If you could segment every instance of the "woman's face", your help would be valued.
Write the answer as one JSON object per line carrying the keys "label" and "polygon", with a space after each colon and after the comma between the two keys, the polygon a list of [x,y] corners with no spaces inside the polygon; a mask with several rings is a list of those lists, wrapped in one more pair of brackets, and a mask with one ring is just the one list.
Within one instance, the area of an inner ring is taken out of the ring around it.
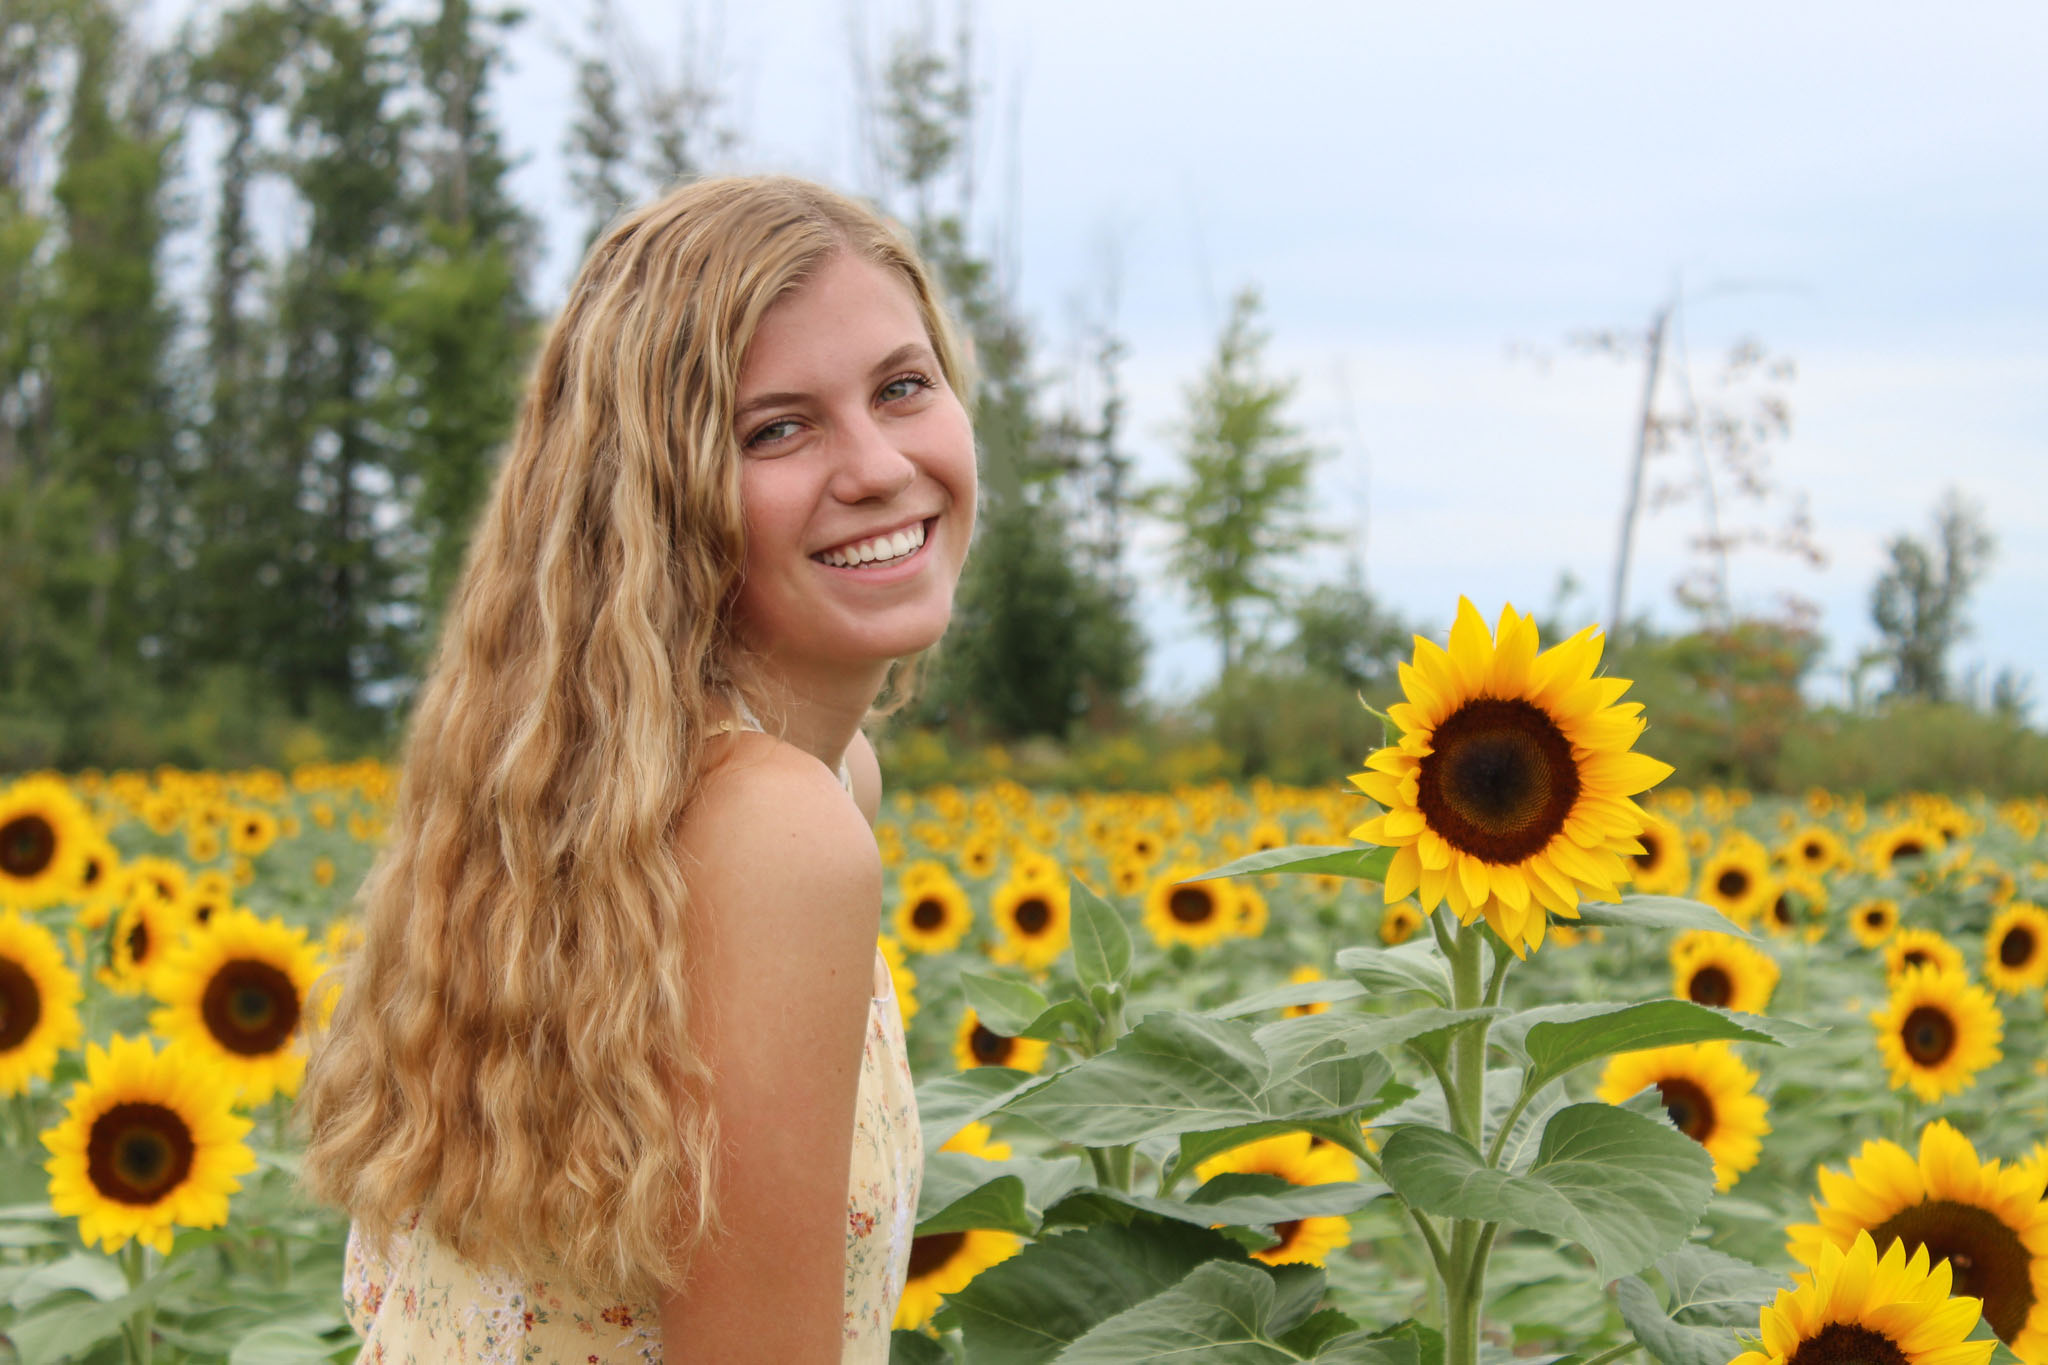
{"label": "woman's face", "polygon": [[737,622],[747,644],[795,672],[879,662],[912,654],[935,643],[945,629],[973,527],[976,492],[975,450],[969,418],[942,374],[910,288],[898,273],[841,251],[767,310],[740,367],[735,420],[747,545]]}

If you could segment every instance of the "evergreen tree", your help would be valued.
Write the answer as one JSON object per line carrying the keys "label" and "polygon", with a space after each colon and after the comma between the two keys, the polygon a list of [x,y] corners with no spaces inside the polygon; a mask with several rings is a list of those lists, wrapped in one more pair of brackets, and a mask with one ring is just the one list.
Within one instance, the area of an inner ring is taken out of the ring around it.
{"label": "evergreen tree", "polygon": [[1969,632],[1964,610],[1969,596],[1981,580],[1995,548],[1995,540],[1975,509],[1952,489],[1944,495],[1935,512],[1935,533],[1931,544],[1902,533],[1887,542],[1888,564],[1872,589],[1872,616],[1883,638],[1878,657],[1893,666],[1892,694],[1937,702],[1949,699],[1948,656],[1955,643]]}

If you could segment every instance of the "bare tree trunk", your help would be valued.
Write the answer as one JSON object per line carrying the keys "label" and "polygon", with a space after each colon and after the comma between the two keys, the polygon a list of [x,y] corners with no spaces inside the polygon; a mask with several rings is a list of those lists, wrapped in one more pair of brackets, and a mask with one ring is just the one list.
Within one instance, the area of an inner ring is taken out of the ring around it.
{"label": "bare tree trunk", "polygon": [[1627,495],[1622,517],[1607,633],[1616,640],[1624,630],[1627,581],[1633,546],[1634,531],[1640,505],[1643,471],[1655,427],[1654,398],[1661,369],[1666,333],[1672,307],[1667,303],[1654,314],[1647,338],[1647,359],[1637,443],[1632,461]]}

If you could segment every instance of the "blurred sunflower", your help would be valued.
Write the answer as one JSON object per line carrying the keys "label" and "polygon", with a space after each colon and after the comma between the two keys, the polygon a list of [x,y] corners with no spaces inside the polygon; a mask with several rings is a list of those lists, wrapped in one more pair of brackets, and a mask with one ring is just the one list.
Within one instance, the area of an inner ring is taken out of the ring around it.
{"label": "blurred sunflower", "polygon": [[1646,812],[1645,828],[1636,838],[1645,851],[1629,856],[1627,866],[1632,883],[1638,891],[1648,894],[1682,895],[1690,883],[1690,865],[1683,834],[1671,821],[1653,812]]}
{"label": "blurred sunflower", "polygon": [[1425,922],[1423,914],[1413,901],[1404,901],[1399,903],[1386,905],[1381,916],[1378,932],[1382,942],[1390,946],[1396,946],[1411,939]]}
{"label": "blurred sunflower", "polygon": [[969,1123],[941,1146],[940,1151],[959,1152],[980,1157],[990,1161],[1004,1161],[1010,1159],[1013,1152],[1009,1143],[992,1141],[992,1130],[986,1122],[975,1121]]}
{"label": "blurred sunflower", "polygon": [[2048,910],[2027,902],[2014,901],[2007,905],[1992,922],[1986,936],[1985,975],[1993,987],[2005,994],[2015,994],[2039,988],[2048,982]]}
{"label": "blurred sunflower", "polygon": [[[1335,1144],[1315,1143],[1305,1131],[1282,1134],[1246,1144],[1197,1165],[1196,1176],[1205,1182],[1224,1172],[1275,1175],[1296,1186],[1348,1182],[1357,1180],[1356,1159]],[[1346,1247],[1352,1240],[1351,1223],[1342,1216],[1318,1216],[1282,1221],[1272,1228],[1279,1241],[1274,1245],[1251,1253],[1254,1258],[1270,1265],[1303,1263],[1324,1266],[1330,1252]]]}
{"label": "blurred sunflower", "polygon": [[1801,829],[1780,848],[1779,857],[1789,868],[1815,876],[1821,876],[1849,862],[1848,848],[1839,835],[1822,825],[1809,825]]}
{"label": "blurred sunflower", "polygon": [[963,840],[959,850],[958,861],[961,870],[977,880],[986,879],[993,874],[1000,858],[1002,845],[998,833],[984,830],[974,833]]}
{"label": "blurred sunflower", "polygon": [[145,884],[134,891],[116,919],[111,938],[109,966],[95,975],[119,994],[134,995],[148,990],[156,970],[168,956],[191,921],[176,901],[162,900]]}
{"label": "blurred sunflower", "polygon": [[1038,971],[1050,967],[1067,948],[1071,940],[1069,888],[1064,882],[1048,882],[1036,877],[1021,880],[1014,874],[992,894],[989,911],[1002,937],[992,955],[1003,961]]}
{"label": "blurred sunflower", "polygon": [[1828,898],[1825,886],[1818,878],[1797,869],[1786,871],[1774,884],[1772,896],[1763,918],[1768,932],[1788,936],[1805,930],[1809,940],[1816,940],[1824,930]]}
{"label": "blurred sunflower", "polygon": [[1016,1254],[1023,1244],[1017,1235],[987,1228],[916,1236],[911,1243],[906,1280],[892,1326],[899,1330],[920,1330],[926,1327],[941,1306],[942,1296],[963,1289],[979,1272]]}
{"label": "blurred sunflower", "polygon": [[0,908],[38,909],[79,897],[83,889],[86,851],[97,831],[90,815],[61,779],[39,775],[22,778],[0,791]]}
{"label": "blurred sunflower", "polygon": [[1234,887],[1236,904],[1233,931],[1238,937],[1257,938],[1264,934],[1269,918],[1270,910],[1264,895],[1255,887],[1240,883]]}
{"label": "blurred sunflower", "polygon": [[1897,928],[1899,919],[1899,908],[1896,901],[1886,898],[1872,898],[1859,903],[1849,911],[1848,917],[1852,933],[1861,946],[1871,949],[1883,946]]}
{"label": "blurred sunflower", "polygon": [[1426,912],[1447,901],[1464,925],[1482,916],[1520,957],[1541,944],[1550,913],[1575,919],[1581,897],[1618,898],[1627,856],[1638,854],[1645,815],[1632,799],[1672,773],[1671,766],[1630,749],[1644,729],[1640,703],[1617,704],[1629,681],[1595,676],[1603,641],[1593,626],[1541,653],[1534,619],[1505,606],[1493,633],[1469,600],[1461,597],[1447,650],[1418,635],[1413,663],[1398,668],[1405,698],[1387,713],[1402,732],[1397,744],[1374,752],[1351,782],[1386,811],[1351,830],[1352,838],[1396,849],[1382,891],[1387,904],[1418,894]]}
{"label": "blurred sunflower", "polygon": [[1902,875],[1925,864],[1947,844],[1939,829],[1916,820],[1908,820],[1874,832],[1864,840],[1863,852],[1866,865],[1879,876]]}
{"label": "blurred sunflower", "polygon": [[914,994],[917,978],[913,971],[907,967],[905,951],[896,939],[886,935],[878,936],[878,945],[892,978],[894,992],[902,1022],[906,1024],[915,1016],[919,1006]]}
{"label": "blurred sunflower", "polygon": [[1924,1248],[1932,1262],[1948,1262],[1955,1273],[1955,1292],[1982,1300],[1983,1319],[2021,1360],[2033,1365],[2048,1359],[2048,1204],[2028,1169],[1979,1159],[1971,1142],[1944,1120],[1936,1120],[1922,1129],[1917,1156],[1889,1140],[1867,1140],[1844,1174],[1824,1165],[1817,1174],[1821,1197],[1812,1201],[1818,1222],[1788,1226],[1788,1251],[1809,1268],[1822,1265],[1826,1251],[1851,1248],[1860,1232],[1884,1248],[1901,1241],[1909,1253]]}
{"label": "blurred sunflower", "polygon": [[1208,946],[1230,935],[1235,925],[1237,886],[1224,880],[1186,881],[1201,869],[1191,864],[1177,862],[1152,882],[1146,894],[1142,922],[1162,949],[1181,942],[1197,948]]}
{"label": "blurred sunflower", "polygon": [[1644,1089],[1655,1086],[1672,1124],[1706,1148],[1714,1162],[1718,1190],[1725,1192],[1759,1160],[1762,1136],[1770,1132],[1765,1099],[1754,1092],[1759,1076],[1743,1064],[1725,1041],[1648,1049],[1616,1055],[1606,1063],[1596,1097],[1617,1106]]}
{"label": "blurred sunflower", "polygon": [[1751,838],[1738,832],[1729,836],[1702,865],[1695,894],[1698,899],[1712,906],[1728,918],[1747,928],[1769,904],[1774,890],[1765,849]]}
{"label": "blurred sunflower", "polygon": [[1731,1365],[1985,1365],[1996,1347],[1994,1342],[1967,1340],[1980,1318],[1984,1304],[1975,1297],[1950,1297],[1954,1283],[1951,1263],[1938,1259],[1930,1270],[1928,1250],[1919,1247],[1909,1255],[1903,1242],[1893,1240],[1881,1257],[1870,1234],[1859,1232],[1846,1250],[1831,1245],[1824,1248],[1810,1273],[1794,1277],[1794,1288],[1779,1291],[1773,1304],[1759,1309],[1760,1350],[1751,1350],[1733,1359]]}
{"label": "blurred sunflower", "polygon": [[954,1041],[953,1057],[962,1070],[985,1066],[1002,1066],[1035,1073],[1042,1067],[1048,1044],[1041,1040],[998,1034],[981,1023],[972,1008],[965,1011]]}
{"label": "blurred sunflower", "polygon": [[1908,971],[1917,966],[1934,966],[1946,971],[1962,973],[1966,970],[1961,950],[1933,931],[1922,929],[1905,929],[1898,932],[1886,948],[1886,969],[1888,986],[1893,985]]}
{"label": "blurred sunflower", "polygon": [[83,992],[77,977],[66,964],[56,937],[45,927],[24,918],[17,910],[0,911],[0,1098],[24,1094],[33,1079],[47,1080],[54,1071],[61,1053],[81,1040],[82,1028],[77,1006]]}
{"label": "blurred sunflower", "polygon": [[276,919],[262,920],[245,910],[231,909],[218,913],[204,929],[189,934],[154,973],[152,989],[163,1005],[151,1015],[151,1027],[170,1041],[183,1043],[213,1064],[237,1106],[252,1107],[267,1102],[274,1094],[295,1095],[306,1067],[304,1018],[307,994],[322,971],[318,952],[303,930],[291,928]]}
{"label": "blurred sunflower", "polygon": [[[1292,970],[1288,979],[1289,984],[1302,984],[1325,980],[1324,976],[1315,966],[1303,965]],[[1291,1018],[1326,1012],[1329,1007],[1327,1002],[1311,1002],[1284,1007],[1283,1016]]]}
{"label": "blurred sunflower", "polygon": [[972,904],[963,888],[942,867],[936,872],[902,878],[902,894],[892,919],[895,934],[908,951],[921,954],[949,951],[957,946],[973,924]]}
{"label": "blurred sunflower", "polygon": [[1670,952],[1674,968],[1673,996],[1703,1005],[1742,1013],[1763,1013],[1781,975],[1774,959],[1736,937],[1714,931],[1698,930],[1681,935]]}
{"label": "blurred sunflower", "polygon": [[156,1053],[148,1039],[114,1036],[107,1048],[87,1044],[85,1079],[73,1088],[64,1120],[40,1136],[53,1155],[48,1162],[50,1202],[57,1214],[78,1217],[81,1240],[113,1254],[133,1238],[163,1253],[170,1251],[173,1225],[211,1229],[227,1222],[230,1195],[240,1187],[238,1176],[255,1168],[255,1156],[242,1141],[252,1124],[231,1112],[228,1088],[202,1060],[175,1046]]}
{"label": "blurred sunflower", "polygon": [[1989,993],[1958,972],[1931,966],[1912,967],[1894,983],[1887,1008],[1869,1016],[1877,1031],[1880,1056],[1891,1073],[1891,1089],[1910,1087],[1922,1101],[1931,1102],[1974,1085],[1977,1073],[2000,1059],[1999,1043],[2003,1032],[2003,1019]]}
{"label": "blurred sunflower", "polygon": [[1264,852],[1288,846],[1289,840],[1285,827],[1276,819],[1266,818],[1255,823],[1244,837],[1246,853]]}

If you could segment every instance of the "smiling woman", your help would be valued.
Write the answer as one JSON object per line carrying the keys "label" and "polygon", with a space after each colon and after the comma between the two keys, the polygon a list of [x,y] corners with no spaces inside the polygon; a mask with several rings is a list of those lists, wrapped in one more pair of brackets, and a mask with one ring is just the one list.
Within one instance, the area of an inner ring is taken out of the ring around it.
{"label": "smiling woman", "polygon": [[940,639],[973,528],[976,487],[967,375],[927,273],[902,232],[862,205],[800,180],[737,178],[698,182],[625,216],[597,241],[548,340],[448,613],[442,648],[415,715],[391,835],[365,891],[363,935],[306,1081],[307,1184],[353,1216],[345,1300],[376,1358],[882,1362],[907,1273],[923,1161],[897,997],[878,947],[882,862],[872,833],[880,782],[862,727],[897,667]]}

